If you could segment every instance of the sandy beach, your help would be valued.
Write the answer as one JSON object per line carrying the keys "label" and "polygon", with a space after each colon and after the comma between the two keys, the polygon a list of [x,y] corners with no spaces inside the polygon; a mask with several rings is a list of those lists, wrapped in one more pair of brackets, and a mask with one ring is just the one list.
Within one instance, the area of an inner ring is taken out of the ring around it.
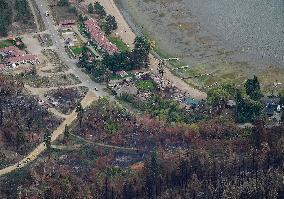
{"label": "sandy beach", "polygon": [[[118,28],[115,32],[121,37],[123,41],[131,46],[134,46],[132,45],[136,36],[135,34],[128,24],[125,20],[119,9],[117,7],[113,0],[98,0],[105,8],[107,13],[113,15],[116,19],[118,23]],[[188,93],[192,98],[199,99],[204,99],[207,97],[206,93],[199,90],[191,86],[173,74],[172,73],[169,69],[166,69],[165,72],[164,78],[174,83],[177,88],[184,92]],[[154,73],[157,71],[157,67],[159,62],[157,58],[155,58],[151,53],[150,58],[150,68]],[[93,1],[89,0],[88,0],[83,3],[87,5],[89,3]]]}

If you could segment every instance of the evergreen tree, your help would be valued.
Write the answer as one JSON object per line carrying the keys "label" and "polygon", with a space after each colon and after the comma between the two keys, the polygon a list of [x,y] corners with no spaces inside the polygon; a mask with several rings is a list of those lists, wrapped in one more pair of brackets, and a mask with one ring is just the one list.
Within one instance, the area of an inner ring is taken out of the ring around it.
{"label": "evergreen tree", "polygon": [[253,79],[248,79],[245,84],[246,94],[250,96],[251,99],[255,100],[259,100],[261,98],[262,94],[261,95],[260,85],[257,77],[255,76],[254,75]]}
{"label": "evergreen tree", "polygon": [[78,115],[79,125],[81,129],[82,126],[82,122],[84,111],[83,107],[82,107],[81,103],[79,103],[76,108],[76,110],[75,110]]}
{"label": "evergreen tree", "polygon": [[114,16],[108,15],[105,20],[105,24],[104,22],[103,28],[106,33],[106,34],[110,34],[112,31],[117,29],[118,28],[116,20]]}
{"label": "evergreen tree", "polygon": [[11,22],[12,22],[11,7],[8,1],[6,0],[0,0],[0,36],[7,36],[8,30],[8,28]]}
{"label": "evergreen tree", "polygon": [[148,54],[149,56],[150,50],[150,44],[148,40],[144,37],[136,37],[134,43],[134,48],[132,52],[132,63],[136,68],[143,67],[147,66],[149,61]]}
{"label": "evergreen tree", "polygon": [[64,139],[68,139],[70,137],[70,133],[69,126],[65,125],[64,134]]}
{"label": "evergreen tree", "polygon": [[46,149],[50,149],[51,145],[51,133],[47,130],[45,134],[44,135],[44,140],[45,146],[48,148]]}
{"label": "evergreen tree", "polygon": [[32,15],[31,11],[30,10],[29,5],[27,1],[28,0],[16,0],[15,5],[15,7],[17,11],[17,18],[25,23],[26,22],[30,19],[31,19]]}
{"label": "evergreen tree", "polygon": [[91,2],[88,6],[88,12],[92,14],[93,12],[94,14],[94,7],[92,3]]}
{"label": "evergreen tree", "polygon": [[68,6],[69,4],[69,0],[59,0],[57,5],[60,6]]}
{"label": "evergreen tree", "polygon": [[23,133],[20,129],[18,129],[16,137],[16,141],[17,147],[18,147],[25,143],[25,137]]}
{"label": "evergreen tree", "polygon": [[94,10],[95,14],[99,15],[101,17],[99,18],[104,18],[106,16],[106,12],[104,8],[99,2],[95,2],[94,6]]}
{"label": "evergreen tree", "polygon": [[153,152],[151,155],[151,156],[150,160],[147,161],[145,166],[146,168],[146,174],[145,178],[146,182],[145,182],[148,198],[155,198],[156,196],[156,186],[159,174],[159,166],[156,152]]}

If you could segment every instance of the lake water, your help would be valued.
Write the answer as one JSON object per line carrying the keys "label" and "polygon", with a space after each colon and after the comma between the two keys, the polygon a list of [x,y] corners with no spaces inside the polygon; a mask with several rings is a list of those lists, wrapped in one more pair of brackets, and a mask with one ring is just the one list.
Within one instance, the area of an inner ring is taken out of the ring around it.
{"label": "lake water", "polygon": [[247,57],[249,60],[253,59],[275,65],[284,66],[284,0],[182,0],[189,8],[193,14],[198,20],[201,25],[201,27],[214,36],[229,50],[236,50]]}

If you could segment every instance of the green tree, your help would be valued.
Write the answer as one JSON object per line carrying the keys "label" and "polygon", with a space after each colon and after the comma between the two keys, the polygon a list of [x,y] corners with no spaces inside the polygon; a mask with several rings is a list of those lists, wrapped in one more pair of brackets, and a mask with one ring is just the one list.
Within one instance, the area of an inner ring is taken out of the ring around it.
{"label": "green tree", "polygon": [[250,96],[251,99],[255,100],[259,100],[261,98],[262,94],[261,95],[260,85],[257,77],[255,76],[254,75],[253,79],[248,79],[245,84],[245,87],[246,93],[249,97]]}
{"label": "green tree", "polygon": [[25,23],[32,18],[32,14],[30,10],[29,5],[27,1],[28,0],[16,0],[15,5],[15,7],[17,11],[17,18]]}
{"label": "green tree", "polygon": [[106,16],[106,12],[104,7],[98,2],[95,2],[94,6],[94,10],[95,14],[99,15],[101,17],[99,18],[104,18]]}
{"label": "green tree", "polygon": [[67,125],[65,125],[64,134],[64,139],[68,139],[70,137],[70,133],[69,126]]}
{"label": "green tree", "polygon": [[81,104],[82,103],[79,103],[76,108],[76,110],[75,110],[78,116],[79,123],[80,129],[82,126],[82,121],[84,113],[84,110]]}
{"label": "green tree", "polygon": [[211,104],[213,106],[217,106],[223,104],[227,102],[231,96],[230,92],[227,91],[225,87],[222,86],[224,85],[222,85],[215,87],[211,88],[208,92],[208,99],[207,99],[210,105]]}
{"label": "green tree", "polygon": [[18,147],[24,144],[25,142],[25,137],[23,132],[19,129],[18,130],[16,136],[16,141],[17,147]]}
{"label": "green tree", "polygon": [[77,11],[77,10],[75,6],[71,5],[68,7],[68,12],[71,13],[75,13],[76,15]]}
{"label": "green tree", "polygon": [[145,170],[146,175],[145,176],[145,182],[148,198],[155,198],[156,190],[156,186],[158,178],[160,174],[160,166],[158,162],[157,153],[155,152],[154,151],[151,155],[151,156],[150,160],[146,161]]}
{"label": "green tree", "polygon": [[59,0],[57,4],[59,6],[68,6],[69,4],[69,0]]}
{"label": "green tree", "polygon": [[259,117],[261,113],[262,105],[259,101],[255,101],[251,99],[244,98],[241,94],[239,90],[237,90],[236,93],[235,99],[236,103],[235,116],[237,122],[252,122]]}
{"label": "green tree", "polygon": [[279,92],[279,96],[280,100],[279,104],[283,106],[284,106],[284,90],[283,90]]}
{"label": "green tree", "polygon": [[88,6],[88,12],[92,14],[93,12],[94,14],[94,7],[92,3],[91,2]]}
{"label": "green tree", "polygon": [[112,31],[117,29],[118,28],[116,20],[114,16],[108,15],[105,20],[105,23],[103,25],[103,30],[104,30],[106,34],[110,34]]}
{"label": "green tree", "polygon": [[8,31],[8,27],[9,27],[12,21],[12,17],[11,12],[12,10],[10,4],[6,1],[8,0],[0,0],[0,36],[7,36]]}
{"label": "green tree", "polygon": [[48,150],[49,148],[50,150],[51,144],[51,133],[47,130],[44,135],[44,143]]}
{"label": "green tree", "polygon": [[150,44],[148,40],[145,37],[139,36],[135,38],[134,43],[134,48],[132,52],[132,63],[136,69],[137,68],[144,67],[148,65],[149,60],[148,56],[150,52]]}

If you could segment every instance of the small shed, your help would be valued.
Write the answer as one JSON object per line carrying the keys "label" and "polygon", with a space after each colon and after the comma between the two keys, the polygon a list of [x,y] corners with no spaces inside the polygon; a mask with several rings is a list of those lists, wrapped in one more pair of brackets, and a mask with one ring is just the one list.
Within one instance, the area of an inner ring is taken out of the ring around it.
{"label": "small shed", "polygon": [[228,108],[232,108],[236,107],[236,102],[233,100],[228,100],[226,106]]}

